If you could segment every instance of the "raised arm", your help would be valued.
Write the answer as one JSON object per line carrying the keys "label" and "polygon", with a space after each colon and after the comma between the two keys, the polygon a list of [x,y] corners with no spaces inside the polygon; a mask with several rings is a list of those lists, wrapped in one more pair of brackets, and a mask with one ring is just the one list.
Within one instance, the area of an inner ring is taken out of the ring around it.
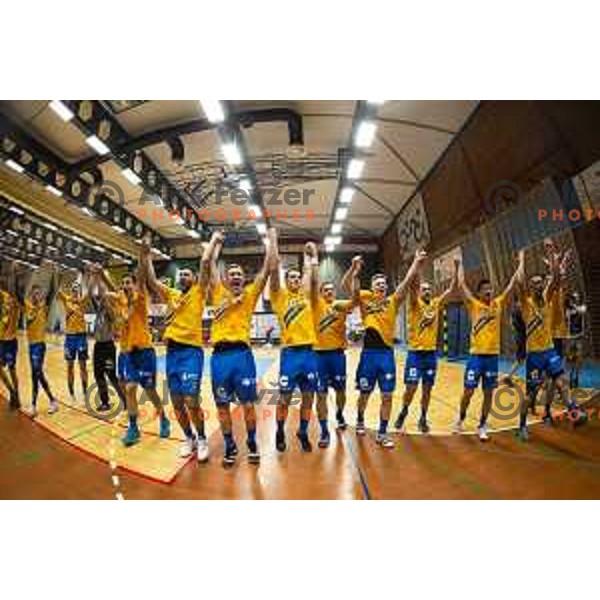
{"label": "raised arm", "polygon": [[427,253],[423,249],[418,249],[415,253],[413,261],[403,280],[399,284],[394,292],[394,295],[399,302],[405,297],[406,293],[413,282],[418,275],[421,267],[427,257]]}
{"label": "raised arm", "polygon": [[269,272],[269,285],[271,293],[277,293],[280,289],[281,284],[279,272],[280,260],[278,247],[277,234],[276,230],[273,228],[268,229],[268,243],[271,248],[271,252],[268,270]]}
{"label": "raised arm", "polygon": [[464,266],[462,261],[455,260],[455,269],[458,269],[457,283],[457,287],[459,291],[463,297],[467,302],[471,302],[475,300],[475,296],[467,285],[464,270]]}
{"label": "raised arm", "polygon": [[304,261],[304,288],[306,293],[312,302],[316,302],[318,298],[319,274],[319,267],[318,250],[316,244],[313,242],[309,242],[305,244]]}
{"label": "raised arm", "polygon": [[524,268],[525,262],[525,253],[523,249],[518,252],[517,267],[510,280],[503,292],[502,295],[506,297],[510,296],[514,292],[518,293],[518,288],[520,285],[520,283],[523,279]]}
{"label": "raised arm", "polygon": [[344,274],[340,283],[341,290],[347,294],[352,295],[353,293],[353,280],[355,276],[359,273],[362,265],[362,257],[359,255],[353,257],[351,266],[348,269]]}
{"label": "raised arm", "polygon": [[350,293],[352,306],[358,305],[360,300],[360,272],[363,266],[363,261],[361,256],[354,256],[351,266],[347,273],[350,283]]}
{"label": "raised arm", "polygon": [[158,281],[155,272],[151,255],[151,245],[150,238],[146,236],[142,241],[140,251],[139,266],[139,270],[149,290],[157,295],[164,301],[167,295],[167,290],[165,285]]}
{"label": "raised arm", "polygon": [[211,237],[209,243],[204,246],[200,263],[199,278],[200,284],[204,287],[209,286],[211,290],[220,284],[220,276],[218,268],[218,260],[224,241],[224,234],[221,232],[214,232]]}
{"label": "raised arm", "polygon": [[460,261],[456,260],[454,262],[454,270],[451,282],[447,289],[440,295],[440,303],[445,303],[451,295],[456,293],[459,289],[459,275]]}
{"label": "raised arm", "polygon": [[260,294],[263,290],[269,277],[270,265],[273,260],[274,249],[270,239],[271,235],[275,235],[275,228],[269,228],[267,235],[265,258],[264,257],[262,268],[256,276],[254,280],[254,285]]}

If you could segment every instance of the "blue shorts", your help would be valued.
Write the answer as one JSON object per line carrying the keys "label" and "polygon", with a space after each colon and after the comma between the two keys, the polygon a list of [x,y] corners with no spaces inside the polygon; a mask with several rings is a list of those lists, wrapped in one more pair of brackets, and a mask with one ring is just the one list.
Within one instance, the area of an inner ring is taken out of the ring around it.
{"label": "blue shorts", "polygon": [[394,391],[396,387],[396,366],[394,352],[392,348],[363,348],[356,373],[356,388],[362,392],[372,392],[378,383],[381,392],[386,393],[390,393]]}
{"label": "blue shorts", "polygon": [[315,392],[317,388],[317,374],[318,370],[316,353],[311,348],[301,347],[289,347],[282,348],[280,358],[280,365],[279,388],[281,393],[291,393],[297,388],[302,392]]}
{"label": "blue shorts", "polygon": [[468,389],[476,389],[479,384],[479,380],[481,379],[483,389],[493,389],[498,387],[498,368],[499,360],[498,355],[491,355],[475,354],[469,356],[464,376],[464,387]]}
{"label": "blue shorts", "polygon": [[43,367],[45,358],[46,349],[46,345],[43,341],[38,343],[34,343],[29,345],[29,355],[32,375],[38,375],[43,371]]}
{"label": "blue shorts", "polygon": [[526,372],[527,386],[538,386],[544,381],[544,374],[554,379],[558,378],[564,372],[562,359],[554,349],[550,349],[545,351],[533,352],[528,352],[526,362]]}
{"label": "blue shorts", "polygon": [[174,344],[168,344],[166,356],[166,372],[168,385],[170,393],[176,395],[196,397],[200,394],[201,383],[204,360],[203,348],[194,346]]}
{"label": "blue shorts", "polygon": [[256,383],[256,366],[252,351],[247,348],[234,348],[213,352],[211,359],[211,378],[213,394],[216,404],[226,404],[236,399],[242,403],[248,403],[255,402],[257,398]]}
{"label": "blue shorts", "polygon": [[119,379],[125,383],[136,383],[145,389],[156,388],[156,354],[154,348],[146,348],[144,349],[136,349],[119,355],[118,362],[118,369]]}
{"label": "blue shorts", "polygon": [[317,391],[325,394],[330,386],[335,390],[344,390],[346,385],[346,357],[343,348],[336,350],[324,350],[316,352],[317,358]]}
{"label": "blue shorts", "polygon": [[16,338],[11,340],[4,340],[0,341],[0,365],[11,367],[15,367],[18,353],[18,342]]}
{"label": "blue shorts", "polygon": [[404,381],[405,385],[418,385],[420,380],[425,385],[433,385],[435,381],[437,366],[437,351],[433,350],[429,351],[420,351],[408,350],[404,372]]}
{"label": "blue shorts", "polygon": [[66,361],[73,361],[77,359],[85,362],[88,358],[88,351],[87,336],[84,332],[79,334],[66,334],[64,345],[64,356]]}

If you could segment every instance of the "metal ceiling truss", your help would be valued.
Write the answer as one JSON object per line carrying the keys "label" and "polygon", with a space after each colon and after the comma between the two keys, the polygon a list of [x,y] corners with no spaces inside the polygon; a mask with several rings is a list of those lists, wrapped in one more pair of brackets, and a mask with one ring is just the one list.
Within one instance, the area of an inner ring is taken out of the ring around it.
{"label": "metal ceiling truss", "polygon": [[[130,169],[138,178],[142,189],[140,207],[153,203],[156,209],[163,209],[169,213],[173,219],[173,223],[181,225],[205,238],[208,234],[208,229],[186,197],[169,180],[161,171],[147,154],[140,150],[128,147],[131,140],[129,135],[113,115],[100,101],[90,100],[61,100],[74,114],[73,123],[88,137],[94,135],[111,150],[101,158],[114,160],[123,170]],[[71,172],[75,177],[84,172],[81,164],[71,165]],[[94,159],[87,164],[86,170],[91,170],[99,165],[101,161]]]}
{"label": "metal ceiling truss", "polygon": [[147,234],[151,235],[153,247],[165,255],[169,255],[169,247],[165,239],[146,225],[139,219],[123,208],[119,198],[116,202],[100,186],[91,184],[79,175],[72,175],[68,165],[26,133],[15,123],[5,115],[0,114],[0,155],[8,165],[17,171],[32,178],[57,196],[61,196],[76,207],[86,210],[90,215],[98,217],[102,221],[121,231],[127,231],[132,238],[142,239]]}
{"label": "metal ceiling truss", "polygon": [[36,215],[11,202],[8,198],[0,195],[0,236],[5,248],[10,247],[14,252],[18,253],[21,260],[39,264],[43,258],[73,269],[87,264],[98,263],[105,266],[111,263],[124,263],[128,264],[132,263],[124,254],[105,247],[88,238],[82,237],[70,230],[49,224]]}

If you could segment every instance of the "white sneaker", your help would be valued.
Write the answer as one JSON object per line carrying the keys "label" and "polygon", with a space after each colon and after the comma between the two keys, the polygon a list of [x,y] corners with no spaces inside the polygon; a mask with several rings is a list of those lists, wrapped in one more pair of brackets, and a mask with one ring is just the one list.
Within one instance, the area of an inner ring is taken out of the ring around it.
{"label": "white sneaker", "polygon": [[27,415],[32,418],[38,417],[37,416],[38,412],[37,411],[37,407],[33,405],[31,405],[27,412]]}
{"label": "white sneaker", "polygon": [[464,423],[462,420],[458,419],[455,423],[453,427],[452,432],[455,434],[459,434],[463,432],[464,430]]}
{"label": "white sneaker", "polygon": [[394,446],[394,442],[385,434],[376,433],[376,443],[380,445],[385,448],[393,448]]}
{"label": "white sneaker", "polygon": [[179,448],[179,458],[186,458],[192,455],[192,454],[196,448],[197,443],[195,438],[186,438]]}
{"label": "white sneaker", "polygon": [[356,435],[362,436],[366,435],[366,428],[364,422],[357,422],[355,432],[356,430]]}
{"label": "white sneaker", "polygon": [[487,427],[488,426],[485,425],[478,427],[478,435],[481,442],[489,440],[489,437],[487,433]]}
{"label": "white sneaker", "polygon": [[206,438],[199,438],[197,442],[197,458],[198,462],[203,463],[208,461],[209,455],[209,447]]}
{"label": "white sneaker", "polygon": [[48,410],[47,409],[48,414],[53,414],[59,411],[59,406],[56,400],[50,402]]}

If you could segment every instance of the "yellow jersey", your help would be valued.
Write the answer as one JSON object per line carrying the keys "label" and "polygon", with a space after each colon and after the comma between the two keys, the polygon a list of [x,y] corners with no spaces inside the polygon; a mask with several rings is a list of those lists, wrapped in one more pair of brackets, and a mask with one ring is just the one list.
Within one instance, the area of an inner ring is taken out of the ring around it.
{"label": "yellow jersey", "polygon": [[88,301],[86,296],[77,296],[60,291],[57,295],[58,300],[62,303],[65,313],[66,318],[65,329],[65,334],[79,334],[86,333],[85,315],[85,311]]}
{"label": "yellow jersey", "polygon": [[20,312],[20,305],[16,296],[6,291],[0,291],[0,340],[5,341],[12,340],[16,338]]}
{"label": "yellow jersey", "polygon": [[45,301],[34,303],[29,300],[25,300],[25,316],[27,336],[29,343],[32,344],[41,343],[45,341],[48,313],[48,307]]}
{"label": "yellow jersey", "polygon": [[305,345],[314,345],[316,341],[314,326],[312,306],[304,290],[294,293],[286,289],[281,288],[275,292],[271,292],[271,304],[277,316],[280,326],[283,346],[287,347]]}
{"label": "yellow jersey", "polygon": [[551,318],[552,338],[568,338],[568,332],[565,308],[564,288],[559,287],[554,293],[550,301],[551,311]]}
{"label": "yellow jersey", "polygon": [[183,344],[200,347],[203,345],[202,322],[205,300],[205,291],[197,282],[185,293],[175,289],[166,288],[167,302],[168,311],[165,320],[166,324],[163,339]]}
{"label": "yellow jersey", "polygon": [[214,307],[211,335],[212,345],[224,342],[242,342],[250,346],[250,334],[252,315],[261,292],[253,282],[243,288],[241,295],[237,296],[220,281],[212,292],[212,300]]}
{"label": "yellow jersey", "polygon": [[392,294],[386,297],[377,295],[373,292],[368,290],[361,290],[359,297],[359,304],[361,316],[365,329],[373,329],[379,334],[386,345],[393,348],[395,328],[400,303],[397,294]]}
{"label": "yellow jersey", "polygon": [[469,299],[465,302],[468,310],[471,322],[470,343],[470,354],[495,355],[500,355],[501,335],[501,327],[502,313],[506,299],[506,295],[502,294],[491,300],[488,304],[474,297]]}
{"label": "yellow jersey", "polygon": [[414,351],[435,351],[437,348],[437,343],[439,320],[442,304],[439,297],[432,298],[428,304],[418,296],[409,301],[408,314],[408,349]]}
{"label": "yellow jersey", "polygon": [[316,339],[316,344],[315,348],[318,350],[332,350],[345,349],[347,345],[346,338],[346,317],[353,307],[352,302],[345,300],[336,300],[328,302],[320,296],[314,306],[314,315]]}
{"label": "yellow jersey", "polygon": [[527,294],[522,299],[522,312],[526,327],[526,336],[527,334],[526,348],[527,352],[538,352],[548,350],[552,348],[553,344],[551,322],[551,304],[548,300],[546,291],[544,291],[543,296],[540,302],[532,295]]}
{"label": "yellow jersey", "polygon": [[137,349],[144,349],[152,347],[152,338],[148,321],[148,310],[149,300],[147,292],[139,292],[135,292],[130,300],[125,293],[121,292],[121,305],[127,315],[125,322],[120,333],[120,343],[121,351],[128,352]]}

